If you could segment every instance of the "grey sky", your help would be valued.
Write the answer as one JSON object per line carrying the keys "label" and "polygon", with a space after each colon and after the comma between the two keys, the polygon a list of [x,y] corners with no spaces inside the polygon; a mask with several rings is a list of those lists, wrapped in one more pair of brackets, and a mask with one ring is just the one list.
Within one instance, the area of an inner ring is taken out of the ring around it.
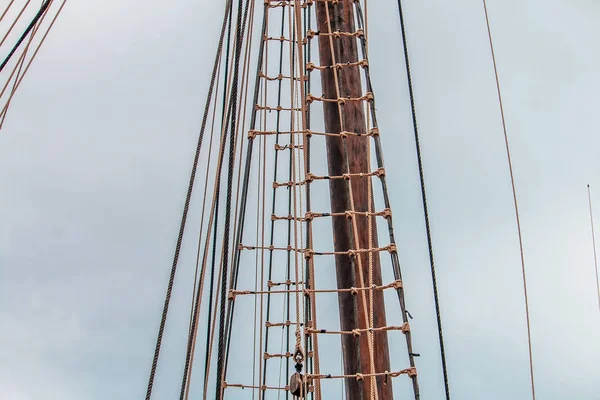
{"label": "grey sky", "polygon": [[[69,3],[14,100],[0,138],[0,398],[9,400],[50,399],[131,399],[143,396],[162,302],[221,17],[221,2],[106,0]],[[519,257],[507,165],[482,5],[480,0],[404,2],[439,279],[452,393],[456,399],[529,399],[527,352]],[[593,400],[600,396],[600,316],[596,299],[586,189],[588,182],[600,200],[598,119],[600,57],[595,50],[600,34],[600,3],[588,0],[488,1],[521,209],[528,278],[538,399]],[[442,389],[417,170],[395,0],[370,1],[370,60],[382,132],[399,132],[398,136],[382,136],[405,283],[416,349],[422,354],[418,364],[424,399],[441,399]],[[155,399],[173,398],[180,372],[186,314],[173,312],[163,351]],[[186,247],[172,309],[187,307],[193,247]]]}

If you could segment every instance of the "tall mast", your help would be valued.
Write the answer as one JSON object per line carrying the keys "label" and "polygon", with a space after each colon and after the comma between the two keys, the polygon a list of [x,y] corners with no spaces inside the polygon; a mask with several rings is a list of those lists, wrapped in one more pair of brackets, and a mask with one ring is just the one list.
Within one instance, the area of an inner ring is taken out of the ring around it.
{"label": "tall mast", "polygon": [[[337,133],[344,132],[365,133],[366,125],[363,101],[338,101],[339,98],[360,98],[365,94],[362,89],[360,67],[356,65],[320,70],[324,98],[336,101],[323,103],[326,132]],[[336,32],[355,33],[353,0],[340,0],[337,5],[330,2],[316,2],[316,14],[319,33],[318,48],[321,66],[332,66],[336,64],[355,63],[359,61],[356,37],[351,35],[332,35]],[[365,374],[390,371],[390,362],[387,332],[375,332],[373,346],[375,371],[371,371],[368,335],[343,335],[342,342],[344,373],[348,375],[359,373]],[[368,160],[370,138],[366,136],[360,137],[350,135],[346,138],[327,136],[327,149],[328,171],[331,176],[371,172]],[[355,228],[352,220],[344,216],[332,217],[335,252],[341,252],[356,249],[369,249],[378,247],[376,230],[374,218],[354,214]],[[330,198],[332,213],[344,213],[352,208],[357,212],[366,212],[373,209],[368,180],[358,177],[351,177],[349,183],[341,179],[330,180]],[[351,331],[358,328],[367,328],[369,316],[361,305],[363,296],[368,296],[368,291],[362,291],[356,295],[345,292],[339,292],[340,325],[342,330]],[[360,279],[358,263],[362,264],[362,278],[366,286],[368,280],[369,252],[361,252],[353,260],[346,254],[335,256],[337,283],[339,289],[357,287]],[[374,399],[368,378],[361,382],[354,379],[346,379],[346,400]],[[374,327],[386,326],[386,316],[382,291],[373,291],[373,301]],[[378,399],[389,400],[393,399],[392,384],[384,384],[384,377],[377,377]],[[379,254],[372,251],[372,284],[381,285],[382,281]],[[369,241],[369,222],[371,226],[372,237]]]}

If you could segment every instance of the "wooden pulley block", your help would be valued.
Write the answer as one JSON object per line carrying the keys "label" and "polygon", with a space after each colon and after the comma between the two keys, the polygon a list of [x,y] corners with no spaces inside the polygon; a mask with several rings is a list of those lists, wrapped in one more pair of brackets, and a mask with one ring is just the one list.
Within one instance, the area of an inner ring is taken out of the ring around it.
{"label": "wooden pulley block", "polygon": [[289,384],[290,389],[290,393],[294,396],[299,397],[303,397],[303,376],[298,371],[291,376]]}

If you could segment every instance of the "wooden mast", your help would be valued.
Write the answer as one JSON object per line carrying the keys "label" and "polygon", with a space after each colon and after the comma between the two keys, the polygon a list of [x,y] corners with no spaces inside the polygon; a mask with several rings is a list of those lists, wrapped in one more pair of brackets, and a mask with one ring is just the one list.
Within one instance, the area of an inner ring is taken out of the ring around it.
{"label": "wooden mast", "polygon": [[[371,173],[368,161],[368,141],[372,139],[367,136],[362,137],[348,136],[345,147],[341,137],[327,136],[328,171],[331,176],[340,176],[347,173],[346,154],[350,173]],[[375,221],[371,218],[373,238],[369,245],[368,217],[354,215],[358,230],[358,236],[353,235],[352,220],[345,217],[332,217],[335,251],[347,251],[351,249],[378,248]],[[336,99],[340,96],[358,98],[364,95],[361,83],[361,72],[359,66],[345,66],[339,69],[326,69],[321,71],[322,86],[325,99]],[[365,133],[366,127],[363,101],[346,101],[342,106],[342,117],[336,102],[323,102],[326,132],[338,133],[342,131]],[[315,2],[319,33],[344,32],[355,33],[353,0],[341,0],[336,4],[321,1]],[[358,62],[357,40],[354,36],[341,36],[330,40],[331,35],[319,35],[319,46],[320,65],[329,66],[338,63]],[[342,345],[344,374],[371,373],[368,334],[358,336],[342,335]],[[362,296],[368,296],[369,291],[360,291],[356,296],[344,291],[339,293],[339,304],[341,329],[347,331],[367,328],[368,318],[362,306]],[[358,261],[353,263],[348,255],[337,255],[335,259],[338,288],[360,287]],[[343,213],[351,208],[347,181],[333,178],[330,182],[330,197],[332,213]],[[376,373],[390,371],[390,363],[387,331],[374,333],[374,360]],[[355,211],[369,211],[369,187],[367,178],[352,177],[351,181],[352,193]],[[360,382],[353,378],[345,381],[347,400],[368,400],[376,398],[371,393],[371,380],[367,378]],[[374,327],[386,326],[386,318],[382,291],[374,291],[373,307]],[[392,383],[385,384],[382,376],[377,378],[378,400],[393,400]],[[373,284],[381,285],[382,280],[379,253],[373,252]],[[364,284],[368,286],[368,278],[369,253],[360,253]],[[337,73],[338,87],[333,73]]]}

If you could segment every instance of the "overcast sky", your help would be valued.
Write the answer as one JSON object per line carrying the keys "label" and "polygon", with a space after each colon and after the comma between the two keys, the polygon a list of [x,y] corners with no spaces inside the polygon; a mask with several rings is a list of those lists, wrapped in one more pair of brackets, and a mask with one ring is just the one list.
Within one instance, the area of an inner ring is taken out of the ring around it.
{"label": "overcast sky", "polygon": [[[0,398],[4,400],[135,399],[144,393],[177,230],[222,15],[221,1],[82,0],[69,2],[15,98],[0,137]],[[455,400],[530,399],[527,350],[520,264],[511,189],[483,10],[481,0],[405,0],[405,12],[445,331],[451,390]],[[590,0],[490,0],[488,4],[502,87],[522,219],[532,327],[533,350],[538,399],[596,400],[600,397],[600,314],[597,303],[586,187],[590,183],[600,219],[599,75],[600,3]],[[395,0],[370,1],[370,61],[381,129],[399,133],[382,137],[409,309],[417,318],[412,322],[423,400],[440,399],[443,394],[419,185]],[[185,325],[169,330],[159,373],[167,377],[154,399],[172,399],[177,392]],[[187,255],[179,285],[186,285],[192,266]],[[173,298],[174,311],[188,303],[186,292]],[[186,312],[174,312],[170,323],[185,322]]]}

